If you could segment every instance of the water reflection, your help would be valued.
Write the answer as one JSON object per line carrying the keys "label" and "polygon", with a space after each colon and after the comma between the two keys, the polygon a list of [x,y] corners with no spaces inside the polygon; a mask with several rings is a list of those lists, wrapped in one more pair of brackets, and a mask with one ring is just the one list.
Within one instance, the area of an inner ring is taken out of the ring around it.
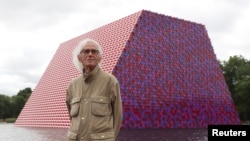
{"label": "water reflection", "polygon": [[[141,130],[135,129],[122,129],[118,137],[117,141],[206,141],[208,140],[207,135],[207,129],[139,129]],[[0,123],[0,141],[55,141],[62,141],[66,140],[66,135],[67,129],[63,128],[48,128],[26,127],[22,127],[16,126],[13,124],[8,124]]]}
{"label": "water reflection", "polygon": [[16,126],[13,124],[2,124],[1,122],[0,127],[0,132],[1,130],[0,137],[0,141],[62,141],[66,140],[66,136],[67,129],[59,128],[45,128],[27,127],[22,127]]}
{"label": "water reflection", "polygon": [[117,141],[160,141],[206,141],[208,140],[207,133],[207,129],[143,129],[139,130],[135,129],[129,130],[122,130],[119,135]]}

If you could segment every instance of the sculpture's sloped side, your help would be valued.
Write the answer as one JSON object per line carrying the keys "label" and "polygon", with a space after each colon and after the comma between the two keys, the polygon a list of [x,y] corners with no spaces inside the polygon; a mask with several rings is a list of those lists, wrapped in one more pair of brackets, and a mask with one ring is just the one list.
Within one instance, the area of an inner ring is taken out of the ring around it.
{"label": "sculpture's sloped side", "polygon": [[118,77],[120,82],[124,108],[124,115],[123,128],[206,128],[208,124],[240,124],[239,117],[220,68],[212,47],[211,43],[204,25],[150,12],[144,11],[140,16],[137,23],[115,68],[113,74]]}
{"label": "sculpture's sloped side", "polygon": [[106,25],[89,32],[65,42],[61,44],[52,59],[43,75],[20,114],[16,121],[15,125],[20,126],[48,127],[60,127],[67,128],[69,125],[69,119],[65,101],[66,91],[68,85],[71,79],[75,77],[80,74],[73,65],[72,60],[72,52],[74,48],[78,43],[80,41],[86,38],[92,38],[96,40],[101,44],[103,51],[103,55],[102,68],[107,71],[111,73],[121,53],[124,48],[127,41],[141,13],[141,11],[134,14],[128,16]]}

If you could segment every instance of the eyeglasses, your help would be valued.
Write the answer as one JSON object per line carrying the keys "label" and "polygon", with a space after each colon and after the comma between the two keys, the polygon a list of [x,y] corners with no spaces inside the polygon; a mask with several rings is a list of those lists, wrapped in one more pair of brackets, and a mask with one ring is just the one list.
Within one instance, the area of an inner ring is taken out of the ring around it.
{"label": "eyeglasses", "polygon": [[94,49],[84,49],[79,53],[84,53],[86,55],[90,53],[91,52],[93,54],[98,54],[100,52],[98,50]]}

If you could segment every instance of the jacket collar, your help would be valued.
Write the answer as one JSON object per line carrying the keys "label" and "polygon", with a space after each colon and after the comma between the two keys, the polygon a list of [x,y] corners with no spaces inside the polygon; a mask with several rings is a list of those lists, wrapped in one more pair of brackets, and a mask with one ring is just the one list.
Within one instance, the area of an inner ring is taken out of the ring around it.
{"label": "jacket collar", "polygon": [[90,82],[95,79],[95,78],[97,74],[97,73],[100,69],[99,65],[97,65],[94,69],[93,71],[88,74],[85,74],[84,71],[85,73],[85,69],[83,69],[83,75],[84,82],[88,83],[89,82]]}

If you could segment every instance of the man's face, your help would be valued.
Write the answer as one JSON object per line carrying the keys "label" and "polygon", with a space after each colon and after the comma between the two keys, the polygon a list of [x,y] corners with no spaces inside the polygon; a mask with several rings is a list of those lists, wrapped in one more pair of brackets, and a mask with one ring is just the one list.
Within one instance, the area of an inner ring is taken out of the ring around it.
{"label": "man's face", "polygon": [[101,57],[98,50],[97,49],[95,44],[91,42],[88,42],[84,47],[82,51],[80,53],[79,57],[79,61],[83,64],[84,68],[92,68],[94,67],[100,62],[101,58]]}

